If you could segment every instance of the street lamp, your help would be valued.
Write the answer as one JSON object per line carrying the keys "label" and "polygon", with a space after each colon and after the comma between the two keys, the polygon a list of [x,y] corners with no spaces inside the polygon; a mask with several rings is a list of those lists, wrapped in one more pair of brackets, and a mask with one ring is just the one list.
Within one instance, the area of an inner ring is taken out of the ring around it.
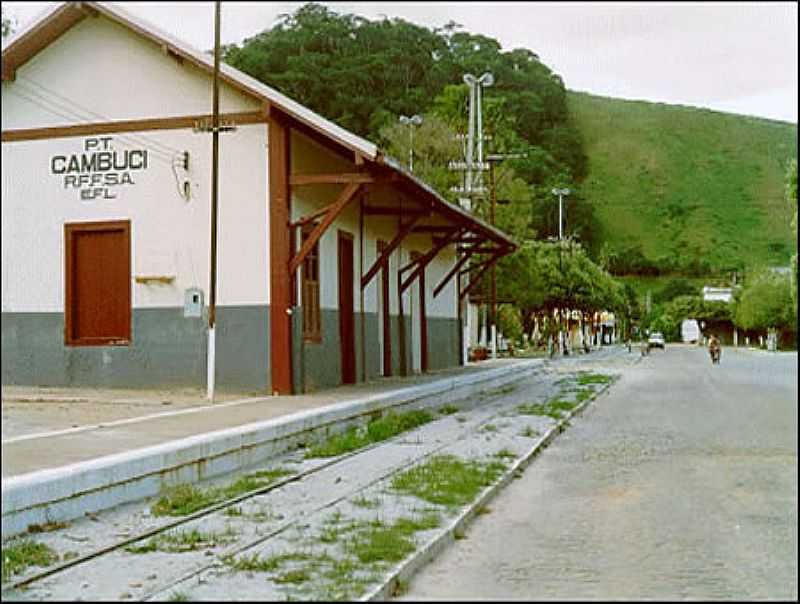
{"label": "street lamp", "polygon": [[416,114],[410,117],[403,115],[400,116],[399,120],[401,124],[409,126],[410,139],[409,158],[409,171],[413,173],[413,131],[415,126],[419,126],[423,121],[420,115]]}
{"label": "street lamp", "polygon": [[552,194],[558,196],[559,200],[559,241],[563,238],[563,196],[570,195],[570,189],[566,188],[552,188]]}
{"label": "street lamp", "polygon": [[[464,74],[463,81],[470,86],[470,126],[476,122],[477,136],[478,189],[481,190],[482,184],[483,155],[482,112],[482,88],[492,87],[494,83],[493,73],[485,72],[478,78],[471,74]],[[470,128],[471,132],[468,143],[469,143],[468,153],[469,157],[468,163],[472,164],[473,154],[472,142],[475,137],[474,131]],[[471,171],[467,178],[471,178]]]}

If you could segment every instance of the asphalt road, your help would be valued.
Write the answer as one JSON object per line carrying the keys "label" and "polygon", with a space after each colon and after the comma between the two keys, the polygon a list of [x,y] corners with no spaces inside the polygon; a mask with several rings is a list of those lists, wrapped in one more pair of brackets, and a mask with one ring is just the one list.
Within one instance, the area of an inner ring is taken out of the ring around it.
{"label": "asphalt road", "polygon": [[712,366],[704,349],[670,344],[626,370],[610,392],[596,401],[491,504],[491,513],[478,517],[462,539],[414,577],[402,599],[417,600],[568,600],[797,599],[798,558],[797,515],[797,355],[723,349],[721,365]]}

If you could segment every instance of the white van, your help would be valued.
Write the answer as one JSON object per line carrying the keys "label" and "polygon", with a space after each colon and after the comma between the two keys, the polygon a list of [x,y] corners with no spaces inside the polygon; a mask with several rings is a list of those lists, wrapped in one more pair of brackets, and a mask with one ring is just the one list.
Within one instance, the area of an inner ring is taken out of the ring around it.
{"label": "white van", "polygon": [[695,344],[701,337],[700,329],[697,321],[693,319],[687,319],[682,322],[681,329],[682,341],[685,343]]}

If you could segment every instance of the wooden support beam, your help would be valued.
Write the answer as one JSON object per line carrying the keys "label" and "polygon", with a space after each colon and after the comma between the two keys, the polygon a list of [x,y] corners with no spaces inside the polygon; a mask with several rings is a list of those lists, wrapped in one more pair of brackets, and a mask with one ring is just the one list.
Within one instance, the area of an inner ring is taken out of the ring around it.
{"label": "wooden support beam", "polygon": [[289,264],[289,274],[293,274],[323,234],[341,212],[355,197],[357,192],[362,185],[357,183],[350,183],[343,189],[336,202],[327,207],[327,212],[324,217],[309,235],[298,252],[291,260]]}
{"label": "wooden support beam", "polygon": [[308,223],[317,220],[321,216],[325,215],[335,204],[335,202],[327,206],[306,216],[302,217],[296,221],[289,223],[289,228],[294,228],[302,226]]}
{"label": "wooden support beam", "polygon": [[500,251],[500,248],[492,247],[484,247],[473,246],[469,247],[458,247],[457,250],[459,252],[466,252],[468,251],[474,254],[493,254]]}
{"label": "wooden support beam", "polygon": [[447,225],[421,225],[414,228],[414,233],[447,233],[455,231],[460,228],[455,226]]}
{"label": "wooden support beam", "polygon": [[453,267],[441,281],[437,285],[433,293],[434,297],[438,296],[440,292],[447,284],[450,280],[459,270],[470,257],[472,254],[471,252],[467,252],[459,259]]}
{"label": "wooden support beam", "polygon": [[470,283],[464,291],[460,292],[460,299],[469,294],[479,283],[482,277],[485,273],[493,264],[499,260],[502,255],[503,254],[497,253],[484,263],[476,276],[470,279]]}
{"label": "wooden support beam", "polygon": [[362,277],[361,284],[362,289],[366,287],[377,272],[388,259],[392,252],[398,247],[401,242],[412,230],[415,224],[419,221],[420,217],[415,215],[410,221],[403,225],[393,239],[385,248],[378,259],[374,263],[367,273]]}
{"label": "wooden support beam", "polygon": [[459,229],[453,233],[451,238],[447,238],[437,244],[430,250],[418,259],[417,266],[409,276],[401,285],[401,293],[405,291],[418,276],[422,274],[426,267],[436,256],[443,248],[450,244],[450,239],[458,237],[463,230]]}
{"label": "wooden support beam", "polygon": [[375,177],[367,173],[322,173],[320,174],[294,174],[290,176],[289,184],[293,186],[298,186],[320,184],[338,184],[361,183],[370,183],[375,182]]}
{"label": "wooden support beam", "polygon": [[429,210],[414,210],[402,209],[398,207],[370,206],[364,206],[364,215],[382,215],[425,216],[429,216],[433,213]]}

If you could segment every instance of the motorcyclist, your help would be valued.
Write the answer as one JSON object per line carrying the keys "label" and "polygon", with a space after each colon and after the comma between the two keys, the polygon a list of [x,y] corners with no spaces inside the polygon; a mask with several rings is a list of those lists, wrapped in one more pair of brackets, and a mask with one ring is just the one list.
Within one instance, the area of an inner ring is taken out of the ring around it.
{"label": "motorcyclist", "polygon": [[721,353],[721,346],[719,341],[715,334],[712,334],[709,339],[708,348],[712,363],[718,363]]}

